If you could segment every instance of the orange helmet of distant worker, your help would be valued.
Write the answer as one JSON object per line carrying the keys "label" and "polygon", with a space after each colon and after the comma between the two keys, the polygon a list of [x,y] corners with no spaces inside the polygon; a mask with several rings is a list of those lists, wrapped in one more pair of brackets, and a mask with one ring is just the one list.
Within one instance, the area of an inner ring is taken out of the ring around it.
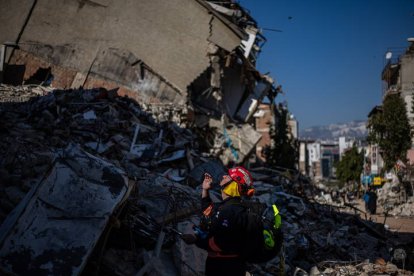
{"label": "orange helmet of distant worker", "polygon": [[253,183],[253,179],[249,171],[244,168],[240,166],[232,168],[231,167],[228,171],[229,176],[236,182],[238,183],[238,186],[240,194],[243,195],[252,196],[254,193]]}

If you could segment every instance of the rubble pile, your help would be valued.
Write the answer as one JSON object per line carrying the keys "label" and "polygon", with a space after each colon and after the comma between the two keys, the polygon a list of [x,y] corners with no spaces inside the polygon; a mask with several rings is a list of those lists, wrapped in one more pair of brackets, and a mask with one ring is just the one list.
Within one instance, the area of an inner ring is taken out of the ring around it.
{"label": "rubble pile", "polygon": [[[116,91],[108,91],[103,89],[89,90],[71,90],[67,91],[57,90],[41,97],[35,97],[24,103],[20,99],[27,99],[33,96],[40,96],[36,89],[28,87],[23,87],[16,93],[17,88],[2,86],[2,100],[0,110],[0,135],[1,139],[0,152],[3,157],[0,163],[0,178],[2,193],[0,213],[0,222],[11,211],[38,178],[43,176],[51,165],[54,151],[59,148],[64,148],[70,143],[80,144],[87,151],[105,158],[125,170],[132,179],[147,173],[148,169],[156,171],[158,166],[168,177],[177,178],[184,172],[173,168],[181,162],[192,162],[190,149],[186,154],[186,147],[195,148],[192,144],[194,139],[190,131],[180,128],[174,123],[157,124],[152,116],[148,113],[143,111],[138,105],[128,98],[117,97]],[[11,97],[18,94],[18,101],[11,104]],[[170,170],[162,170],[162,166],[168,166]]]}
{"label": "rubble pile", "polygon": [[[31,194],[38,183],[47,181],[41,191],[53,193],[54,171],[64,168],[73,176],[66,180],[68,185],[74,184],[76,175],[80,175],[84,182],[92,185],[98,181],[86,173],[89,169],[91,157],[104,167],[115,168],[129,180],[123,190],[125,196],[108,209],[117,207],[113,213],[105,215],[110,217],[99,241],[83,252],[82,259],[88,261],[83,271],[84,275],[96,274],[117,275],[203,275],[205,252],[180,240],[178,234],[192,232],[192,224],[197,224],[200,207],[200,185],[205,171],[213,176],[214,183],[218,183],[225,169],[220,162],[198,149],[197,136],[190,130],[178,126],[186,123],[184,118],[180,118],[178,110],[140,106],[131,99],[118,97],[116,92],[103,89],[83,90],[55,90],[49,93],[36,87],[11,87],[1,86],[3,97],[0,104],[0,154],[4,157],[0,161],[0,222],[6,221],[24,198]],[[266,264],[248,266],[251,273],[261,275],[274,275],[282,271],[288,274],[305,275],[313,270],[328,275],[354,275],[380,273],[403,273],[391,263],[373,264],[376,259],[391,260],[389,249],[396,244],[386,233],[384,228],[353,215],[340,213],[333,207],[307,201],[313,187],[298,175],[267,168],[250,168],[255,184],[256,193],[253,199],[270,205],[276,202],[283,217],[284,245],[282,254]],[[60,152],[77,148],[76,165]],[[14,96],[23,97],[29,101],[7,104]],[[219,190],[211,192],[213,201],[219,200],[220,196]],[[44,202],[54,213],[57,205]],[[78,211],[83,219],[87,210]],[[87,200],[94,197],[92,188]],[[152,114],[148,110],[161,113]],[[109,192],[115,188],[108,186]]]}
{"label": "rubble pile", "polygon": [[[374,261],[379,258],[390,259],[390,254],[388,250],[392,243],[385,235],[384,229],[372,223],[367,223],[352,215],[342,214],[329,207],[311,203],[302,198],[285,192],[292,186],[287,179],[282,177],[275,172],[271,175],[269,170],[250,169],[255,180],[256,194],[253,199],[270,205],[276,202],[283,217],[283,226],[285,235],[284,264],[283,268],[289,275],[298,268],[309,272],[315,264],[319,264],[322,269],[328,260],[333,264],[341,264],[351,261],[356,264],[367,260]],[[199,262],[203,252],[195,247],[187,245],[177,239],[175,244],[170,244],[174,238],[174,232],[166,230],[165,245],[169,244],[173,248],[168,254],[164,252],[164,260],[169,258],[168,264],[174,263],[178,253],[181,264],[176,262],[176,267],[181,267],[181,275],[194,275],[194,271],[201,275],[203,264]],[[160,209],[164,211],[164,207],[153,208],[160,202],[160,198],[149,196],[144,192],[136,203],[147,205],[146,210],[155,213],[148,217],[146,223],[141,223],[141,227],[148,233],[155,221],[162,223]],[[281,257],[277,257],[275,260],[265,265],[250,265],[250,271],[259,275],[273,275],[280,270]],[[172,225],[182,232],[191,232],[191,225],[197,222],[197,218],[193,217],[189,220]],[[152,237],[146,237],[141,234],[143,240],[151,241],[154,246],[157,231],[152,231]],[[158,264],[158,268],[160,275],[168,270],[164,265]],[[189,191],[188,195],[192,194],[194,203],[199,196],[199,192],[194,194]],[[219,198],[219,192],[213,193],[213,198]],[[192,270],[187,274],[183,273],[189,266]],[[184,252],[191,257],[184,256]],[[131,216],[136,217],[136,212]],[[180,210],[186,210],[183,206]],[[281,177],[285,181],[280,181]]]}
{"label": "rubble pile", "polygon": [[414,215],[414,201],[413,197],[407,197],[405,190],[397,180],[392,182],[386,182],[381,188],[377,190],[378,200],[378,205],[383,206],[384,211],[389,215],[395,216],[399,216],[408,217]]}
{"label": "rubble pile", "polygon": [[[357,276],[380,275],[412,275],[412,272],[407,271],[399,268],[394,264],[385,262],[383,259],[379,259],[374,263],[366,262],[356,263],[350,261],[348,265],[344,264],[333,264],[329,262],[324,262],[320,269],[313,267],[311,271],[310,275],[320,275],[333,276],[342,275]],[[295,271],[297,275],[301,275],[300,273],[301,271],[299,269]]]}
{"label": "rubble pile", "polygon": [[412,198],[411,198],[406,202],[396,206],[387,213],[393,216],[397,216],[410,217],[414,216],[414,199]]}
{"label": "rubble pile", "polygon": [[384,205],[384,206],[388,205],[390,208],[394,205],[398,205],[398,204],[402,203],[402,190],[399,183],[386,182],[381,188],[377,190],[378,202],[380,205]]}
{"label": "rubble pile", "polygon": [[[377,229],[375,225],[362,221],[358,217],[341,213],[331,207],[307,202],[302,198],[296,197],[283,192],[275,192],[269,196],[269,194],[263,195],[261,199],[270,197],[277,202],[284,219],[285,246],[286,270],[292,273],[297,267],[309,272],[315,264],[322,266],[326,261],[330,261],[335,264],[349,261],[362,262],[366,259],[373,261],[378,258],[391,259],[387,248],[391,245],[383,230]],[[269,265],[263,270],[257,271],[261,275],[266,272],[278,271],[277,262],[273,266]]]}

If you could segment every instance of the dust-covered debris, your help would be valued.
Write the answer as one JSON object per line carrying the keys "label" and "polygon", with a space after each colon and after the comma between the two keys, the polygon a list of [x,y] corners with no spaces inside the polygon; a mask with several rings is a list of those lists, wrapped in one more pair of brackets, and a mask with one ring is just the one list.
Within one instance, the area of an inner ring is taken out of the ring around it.
{"label": "dust-covered debris", "polygon": [[[119,191],[132,183],[134,188],[123,203],[105,214],[107,220],[96,234],[99,242],[85,245],[85,251],[81,255],[88,259],[85,267],[76,271],[85,275],[92,273],[105,273],[111,275],[134,275],[146,271],[151,275],[203,275],[205,252],[180,240],[178,233],[188,233],[197,222],[200,209],[200,185],[204,172],[209,172],[217,183],[225,171],[222,161],[208,151],[203,153],[199,147],[202,138],[189,129],[168,121],[158,121],[156,114],[149,113],[133,100],[117,96],[116,92],[103,89],[85,90],[56,90],[41,96],[30,90],[37,87],[1,87],[5,90],[22,91],[35,97],[8,108],[0,108],[0,152],[3,157],[0,164],[1,194],[0,214],[3,222],[9,217],[27,195],[40,183],[52,168],[56,168],[56,160],[82,175],[94,174],[86,179],[101,189],[107,189],[107,197],[117,197]],[[401,273],[402,262],[394,257],[398,245],[393,236],[380,225],[362,220],[356,215],[340,212],[345,204],[329,205],[336,197],[328,197],[306,179],[293,171],[258,167],[249,169],[255,181],[256,193],[253,199],[270,205],[276,203],[283,218],[284,246],[281,255],[266,264],[249,266],[249,271],[261,275],[272,275],[282,272],[298,275],[302,273],[332,275],[346,275],[343,273],[391,273],[390,275]],[[123,172],[128,181],[121,185],[117,179],[104,172],[105,181],[98,180],[88,160],[73,162],[57,158],[57,154],[69,145],[78,145],[79,150]],[[68,199],[62,194],[50,194],[48,202],[58,201],[64,203]],[[10,243],[2,243],[2,254],[6,255],[14,250]],[[406,247],[405,268],[410,268],[411,253]],[[83,217],[94,209],[81,204]],[[212,191],[212,200],[220,200],[219,191]],[[68,207],[65,216],[80,215]],[[38,268],[53,271],[53,263]],[[375,264],[376,259],[383,259],[385,264]],[[79,196],[86,196],[85,191],[78,191]],[[3,270],[10,271],[8,264]],[[61,177],[56,177],[56,181],[62,181]],[[91,218],[84,223],[91,223]]]}

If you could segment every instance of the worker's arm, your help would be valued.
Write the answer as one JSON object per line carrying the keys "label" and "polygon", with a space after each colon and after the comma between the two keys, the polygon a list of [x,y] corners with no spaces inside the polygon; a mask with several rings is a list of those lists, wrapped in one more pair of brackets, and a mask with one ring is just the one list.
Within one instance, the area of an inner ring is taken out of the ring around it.
{"label": "worker's arm", "polygon": [[201,200],[202,209],[203,211],[209,207],[212,203],[212,201],[209,194],[209,190],[211,189],[212,177],[207,173],[205,173],[204,178],[202,185],[202,202]]}
{"label": "worker's arm", "polygon": [[204,179],[202,185],[202,198],[210,197],[209,196],[209,191],[211,188],[212,178],[210,174],[206,173],[205,172]]}

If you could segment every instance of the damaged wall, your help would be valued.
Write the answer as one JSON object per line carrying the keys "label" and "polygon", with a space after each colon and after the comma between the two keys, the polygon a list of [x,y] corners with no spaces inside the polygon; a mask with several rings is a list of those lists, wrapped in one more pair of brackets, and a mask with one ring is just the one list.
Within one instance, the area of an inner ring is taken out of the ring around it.
{"label": "damaged wall", "polygon": [[123,96],[126,95],[138,101],[143,101],[149,103],[171,103],[179,105],[184,104],[186,100],[185,95],[172,86],[162,77],[152,70],[140,60],[137,60],[131,53],[115,49],[106,49],[98,53],[87,75],[73,69],[52,64],[30,53],[20,50],[15,50],[11,62],[13,65],[8,67],[6,74],[9,82],[17,85],[24,79],[26,84],[35,83],[42,84],[38,72],[50,68],[50,72],[53,79],[52,83],[54,87],[67,88],[72,88],[76,89],[80,87],[91,89],[97,87],[103,87],[107,89],[118,89],[118,94]]}
{"label": "damaged wall", "polygon": [[[12,20],[0,13],[0,22],[8,23],[28,14],[26,21],[20,20],[20,29],[15,28],[9,32],[0,32],[0,43],[9,40],[18,42],[19,47],[13,50],[8,46],[8,63],[6,74],[22,81],[13,84],[27,83],[41,70],[51,71],[50,78],[39,81],[51,82],[51,86],[64,89],[81,87],[85,89],[100,87],[108,89],[118,89],[118,95],[126,96],[147,104],[185,106],[194,111],[194,120],[189,123],[200,127],[205,126],[211,116],[220,119],[225,112],[230,119],[230,123],[253,123],[250,119],[262,97],[272,89],[273,80],[260,74],[248,57],[254,51],[238,48],[249,38],[245,32],[246,23],[241,23],[216,11],[207,3],[201,0],[145,1],[126,0],[121,2],[114,2],[109,0],[87,1],[66,1],[38,0],[22,6],[27,13],[15,12]],[[221,144],[240,152],[240,156],[245,157],[248,152],[252,152],[259,135],[256,131],[248,143],[249,149],[228,142],[229,138],[222,139]],[[21,1],[5,0],[10,11],[17,11]],[[219,129],[223,129],[227,123],[221,122]],[[238,127],[238,132],[244,132],[244,127]],[[243,134],[235,140],[244,140]],[[218,138],[224,134],[217,133]],[[236,158],[240,163],[244,160]],[[192,100],[198,99],[198,104]]]}
{"label": "damaged wall", "polygon": [[21,30],[25,23],[25,21],[30,12],[31,8],[36,1],[32,0],[23,0],[17,1],[9,0],[1,1],[2,11],[0,15],[0,43],[10,42],[14,42],[18,41],[19,34]]}
{"label": "damaged wall", "polygon": [[[68,67],[85,74],[89,71],[102,51],[110,48],[128,52],[137,59],[141,59],[158,73],[164,77],[181,91],[186,91],[186,87],[209,66],[210,62],[206,52],[209,40],[230,51],[240,45],[241,37],[235,31],[224,24],[222,19],[214,18],[205,5],[193,0],[174,0],[165,2],[161,0],[147,1],[139,1],[127,0],[120,2],[106,0],[94,1],[56,1],[48,0],[34,1],[34,8],[26,26],[24,26],[24,16],[29,13],[31,6],[29,1],[18,1],[6,0],[1,4],[6,6],[10,12],[0,14],[1,29],[0,34],[0,42],[11,41],[16,41],[19,32],[24,29],[19,44],[21,49],[34,54],[48,61],[53,64]],[[12,23],[16,27],[3,31]]]}
{"label": "damaged wall", "polygon": [[271,104],[260,104],[258,110],[254,115],[256,122],[256,129],[262,136],[256,147],[256,155],[260,160],[265,161],[266,159],[263,153],[263,151],[266,147],[271,145],[270,126],[274,124],[274,115],[271,109]]}

